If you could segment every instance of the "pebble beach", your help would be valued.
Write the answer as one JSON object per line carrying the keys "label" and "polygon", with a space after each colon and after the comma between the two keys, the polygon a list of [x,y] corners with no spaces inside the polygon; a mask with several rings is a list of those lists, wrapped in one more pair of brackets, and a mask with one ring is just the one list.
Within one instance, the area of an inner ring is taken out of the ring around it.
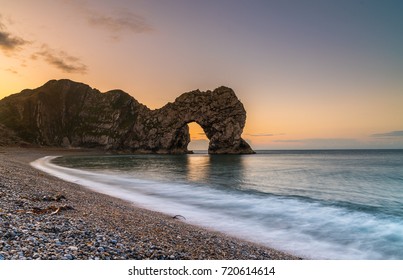
{"label": "pebble beach", "polygon": [[10,148],[0,147],[0,260],[30,260],[35,259],[56,260],[108,260],[125,259],[142,260],[147,259],[180,260],[190,259],[194,260],[225,259],[291,260],[300,258],[286,253],[228,236],[224,234],[185,223],[182,217],[174,217],[140,208],[126,201],[91,191],[79,185],[69,183],[32,168],[29,163],[43,156],[95,152],[90,151],[26,148]]}

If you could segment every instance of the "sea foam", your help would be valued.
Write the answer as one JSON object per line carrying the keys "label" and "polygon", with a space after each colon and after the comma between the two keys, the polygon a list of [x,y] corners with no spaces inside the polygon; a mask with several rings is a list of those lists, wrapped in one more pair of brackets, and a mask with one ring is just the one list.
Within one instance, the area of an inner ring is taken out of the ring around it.
{"label": "sea foam", "polygon": [[285,251],[304,257],[318,259],[403,259],[403,253],[398,248],[403,248],[403,222],[399,219],[389,216],[352,210],[334,203],[323,203],[322,201],[289,196],[272,195],[254,191],[231,190],[207,187],[202,184],[146,180],[133,177],[129,172],[117,173],[113,171],[101,172],[97,170],[83,170],[64,167],[51,163],[55,156],[38,159],[30,164],[34,167],[67,181],[79,184],[92,190],[132,202],[138,206],[172,215],[181,215],[185,217],[187,222],[222,232]]}

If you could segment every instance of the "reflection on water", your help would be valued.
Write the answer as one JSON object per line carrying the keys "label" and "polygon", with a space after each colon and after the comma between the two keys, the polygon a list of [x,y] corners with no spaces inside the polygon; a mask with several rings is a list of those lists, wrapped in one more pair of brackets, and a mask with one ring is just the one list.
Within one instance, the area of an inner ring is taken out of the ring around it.
{"label": "reflection on water", "polygon": [[192,182],[207,184],[211,186],[216,186],[227,187],[231,189],[242,189],[242,186],[245,169],[244,162],[244,156],[232,155],[187,155],[186,168],[186,179]]}
{"label": "reflection on water", "polygon": [[117,173],[136,176],[136,178],[156,180],[161,181],[179,182],[183,183],[190,182],[213,187],[235,189],[244,189],[243,185],[247,176],[247,156],[229,155],[188,154],[190,155],[174,155],[170,156],[164,155],[152,155],[86,156],[75,156],[56,158],[53,162],[67,167],[111,173]]}
{"label": "reflection on water", "polygon": [[54,163],[73,168],[68,170],[53,165],[47,159],[37,162],[38,166],[67,180],[78,181],[89,188],[128,200],[157,211],[185,216],[188,222],[199,224],[298,254],[308,254],[314,258],[355,259],[403,259],[403,161],[403,151],[283,151],[244,156],[195,154],[191,155],[146,155],[67,157],[55,159]]}
{"label": "reflection on water", "polygon": [[208,180],[210,163],[210,157],[209,155],[197,156],[195,157],[190,155],[185,159],[187,159],[186,164],[186,172],[187,180],[193,182],[206,181]]}

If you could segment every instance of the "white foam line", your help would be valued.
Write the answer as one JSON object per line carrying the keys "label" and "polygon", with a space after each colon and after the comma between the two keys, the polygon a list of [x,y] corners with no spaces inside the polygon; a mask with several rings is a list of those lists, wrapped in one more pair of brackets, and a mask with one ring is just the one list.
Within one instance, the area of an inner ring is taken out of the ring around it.
{"label": "white foam line", "polygon": [[[142,188],[126,188],[117,182],[123,180],[129,183],[134,179],[119,178],[117,181],[115,176],[107,175],[98,173],[64,167],[53,164],[51,161],[60,156],[47,156],[29,163],[35,168],[45,172],[63,180],[81,185],[93,191],[105,194],[125,200],[136,204],[147,209],[173,215],[180,214],[186,217],[186,222],[219,231],[248,240],[256,242],[272,247],[273,244],[269,244],[263,241],[268,237],[264,236],[265,228],[261,226],[251,223],[245,225],[245,221],[237,221],[233,216],[211,211],[197,207],[197,205],[188,205],[156,197],[151,189],[151,196]],[[154,189],[156,183],[151,181],[139,180],[137,182],[142,185],[148,184],[148,188]],[[222,199],[221,195],[213,194],[207,194],[209,199]],[[169,194],[170,190],[164,188],[163,190],[159,189],[157,194]],[[98,181],[110,181],[106,184]],[[253,233],[249,228],[254,228]],[[198,193],[198,195],[203,195],[203,193]],[[91,178],[91,180],[82,177]],[[281,236],[280,232],[277,236]],[[281,250],[285,248],[277,248]]]}
{"label": "white foam line", "polygon": [[110,175],[75,169],[59,166],[51,163],[52,160],[61,156],[47,156],[29,163],[35,168],[45,172],[63,180],[81,185],[93,191],[122,199],[127,201],[136,203],[143,207],[151,210],[155,210],[151,207],[157,198],[147,199],[147,191],[140,188],[125,188],[124,185],[118,183],[140,183],[144,184],[149,182],[142,180],[119,178],[118,180]]}
{"label": "white foam line", "polygon": [[[338,244],[328,238],[319,238],[309,232],[321,229],[325,235],[333,228],[346,236],[352,236],[351,225],[352,221],[361,220],[377,224],[381,222],[373,216],[361,213],[349,213],[340,208],[322,206],[316,203],[306,203],[292,199],[283,199],[275,197],[264,197],[234,193],[229,193],[214,189],[207,190],[191,185],[149,181],[136,179],[132,177],[117,176],[113,174],[104,174],[58,166],[50,162],[58,156],[47,156],[30,163],[33,167],[48,173],[63,180],[79,184],[91,190],[132,202],[144,208],[173,215],[179,214],[184,215],[189,223],[209,228],[298,255],[308,255],[308,257],[323,259],[368,259],[385,257],[370,248],[363,250],[360,245],[361,240],[352,240],[349,245]],[[381,234],[379,227],[368,225],[368,229],[376,229],[376,234]],[[383,221],[379,225],[386,225]]]}

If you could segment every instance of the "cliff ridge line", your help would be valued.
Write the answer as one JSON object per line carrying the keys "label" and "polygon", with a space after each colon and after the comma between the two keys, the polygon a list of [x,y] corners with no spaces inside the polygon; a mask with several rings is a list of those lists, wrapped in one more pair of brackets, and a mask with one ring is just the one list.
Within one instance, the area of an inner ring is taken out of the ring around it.
{"label": "cliff ridge line", "polygon": [[249,154],[254,152],[246,141],[241,137],[246,119],[246,112],[243,105],[236,96],[233,90],[227,87],[220,87],[212,91],[203,92],[198,90],[185,93],[176,98],[175,101],[155,110],[150,109],[122,90],[113,90],[103,93],[85,84],[63,79],[65,80],[52,80],[37,89],[27,89],[0,100],[0,136],[2,140],[0,144],[7,145],[20,142],[43,146],[60,147],[94,147],[118,151],[126,151],[134,153],[151,153],[174,154],[190,153],[187,148],[190,141],[188,123],[195,122],[201,126],[210,142],[208,150],[209,154]]}

